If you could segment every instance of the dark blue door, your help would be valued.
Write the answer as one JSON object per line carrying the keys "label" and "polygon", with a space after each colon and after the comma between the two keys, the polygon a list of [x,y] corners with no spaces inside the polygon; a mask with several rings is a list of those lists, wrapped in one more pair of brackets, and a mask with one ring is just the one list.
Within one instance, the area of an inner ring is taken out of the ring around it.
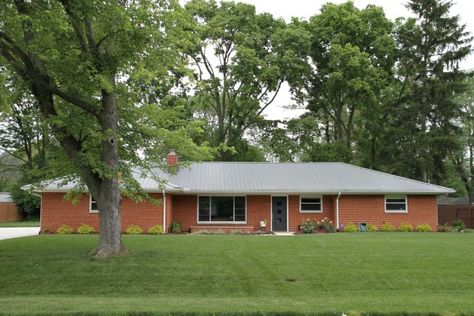
{"label": "dark blue door", "polygon": [[275,196],[273,197],[272,198],[272,230],[275,231],[287,231],[287,197],[285,196]]}

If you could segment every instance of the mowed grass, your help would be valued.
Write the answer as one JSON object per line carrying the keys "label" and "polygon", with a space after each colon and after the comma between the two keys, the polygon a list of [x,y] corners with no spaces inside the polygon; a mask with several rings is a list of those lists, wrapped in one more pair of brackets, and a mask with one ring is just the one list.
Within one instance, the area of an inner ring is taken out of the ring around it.
{"label": "mowed grass", "polygon": [[129,253],[123,256],[99,261],[91,260],[87,253],[96,245],[97,236],[61,236],[47,235],[0,241],[0,314],[61,314],[120,315],[128,312],[156,314],[179,313],[217,313],[238,314],[255,313],[266,314],[279,313],[300,314],[343,313],[355,314],[367,312],[393,315],[399,313],[474,314],[474,233],[340,233],[322,235],[286,237],[250,236],[123,236]]}
{"label": "mowed grass", "polygon": [[0,222],[0,228],[3,227],[39,227],[40,225],[39,221],[19,221],[17,222]]}

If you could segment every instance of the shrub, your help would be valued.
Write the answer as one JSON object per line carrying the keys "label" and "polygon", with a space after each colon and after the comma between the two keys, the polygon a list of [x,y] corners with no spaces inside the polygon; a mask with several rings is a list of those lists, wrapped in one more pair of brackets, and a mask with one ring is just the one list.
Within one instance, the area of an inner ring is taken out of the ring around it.
{"label": "shrub", "polygon": [[155,225],[151,227],[150,227],[148,231],[148,234],[161,235],[164,233],[163,226],[161,225]]}
{"label": "shrub", "polygon": [[305,234],[309,234],[314,233],[314,232],[317,228],[319,226],[319,222],[316,221],[308,218],[300,225],[301,231]]}
{"label": "shrub", "polygon": [[335,228],[332,222],[326,216],[319,225],[319,228],[324,230],[329,233],[333,233],[335,230]]}
{"label": "shrub", "polygon": [[452,223],[453,230],[457,232],[463,232],[465,228],[465,225],[462,219],[458,218],[457,217]]}
{"label": "shrub", "polygon": [[348,223],[350,224],[345,225],[343,231],[346,232],[358,232],[358,227],[357,225],[353,223]]}
{"label": "shrub", "polygon": [[402,232],[409,232],[413,231],[413,228],[411,224],[407,224],[401,223],[403,224],[400,224],[399,230]]}
{"label": "shrub", "polygon": [[173,233],[180,233],[182,228],[181,224],[177,222],[172,222],[170,225],[170,231]]}
{"label": "shrub", "polygon": [[453,228],[446,223],[443,225],[439,225],[438,228],[438,232],[452,232],[453,230]]}
{"label": "shrub", "polygon": [[56,233],[59,234],[71,234],[73,233],[73,229],[68,225],[64,224],[62,225],[57,229]]}
{"label": "shrub", "polygon": [[432,230],[431,226],[427,224],[421,224],[417,226],[416,229],[417,232],[431,232]]}
{"label": "shrub", "polygon": [[380,231],[385,232],[393,232],[395,229],[396,228],[392,225],[388,223],[385,223],[381,226]]}
{"label": "shrub", "polygon": [[131,225],[126,229],[126,233],[134,235],[141,234],[143,233],[143,231],[141,227],[137,225]]}
{"label": "shrub", "polygon": [[77,230],[77,233],[82,234],[90,234],[95,232],[95,229],[89,225],[85,224],[83,224],[79,226]]}
{"label": "shrub", "polygon": [[377,232],[378,229],[376,225],[372,224],[368,224],[367,229],[368,232]]}

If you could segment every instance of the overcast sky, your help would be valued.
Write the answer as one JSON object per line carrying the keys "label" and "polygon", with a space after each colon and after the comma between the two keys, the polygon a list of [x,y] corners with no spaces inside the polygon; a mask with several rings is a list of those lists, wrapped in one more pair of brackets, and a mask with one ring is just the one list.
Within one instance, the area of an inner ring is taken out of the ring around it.
{"label": "overcast sky", "polygon": [[[288,21],[294,16],[296,17],[307,18],[318,13],[322,5],[327,2],[340,3],[346,2],[346,0],[334,0],[330,1],[316,0],[237,0],[237,2],[243,2],[253,4],[256,8],[257,12],[268,12],[272,14],[276,17],[282,17]],[[290,95],[287,87],[281,92],[275,101],[264,113],[268,119],[288,119],[300,115],[304,110],[294,110],[286,109],[285,106],[291,103]],[[386,15],[389,19],[394,19],[398,17],[407,17],[411,13],[406,9],[404,4],[408,1],[386,0],[354,0],[355,5],[359,8],[363,8],[370,4],[374,4],[383,7]],[[450,13],[460,16],[462,23],[467,25],[467,30],[474,34],[474,21],[472,18],[474,14],[474,0],[456,0]],[[462,63],[462,68],[467,69],[474,69],[474,56],[472,55]]]}

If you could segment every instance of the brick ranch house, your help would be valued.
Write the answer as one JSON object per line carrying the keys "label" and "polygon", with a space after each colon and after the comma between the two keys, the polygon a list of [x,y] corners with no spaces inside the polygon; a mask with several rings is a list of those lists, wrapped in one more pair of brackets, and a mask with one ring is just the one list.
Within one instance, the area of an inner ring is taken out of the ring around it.
{"label": "brick ranch house", "polygon": [[[338,227],[343,224],[354,223],[376,224],[379,228],[384,222],[398,227],[402,222],[414,225],[427,224],[436,229],[438,223],[437,196],[455,192],[451,189],[343,163],[265,163],[243,162],[204,162],[193,163],[186,167],[178,167],[175,175],[156,169],[154,176],[141,174],[136,176],[144,190],[162,203],[136,202],[124,197],[121,206],[122,231],[131,225],[139,225],[145,232],[153,225],[161,224],[168,232],[171,222],[180,222],[183,231],[193,232],[205,230],[242,231],[258,231],[261,227],[262,221],[266,221],[266,229],[272,231],[295,232],[303,221],[308,218],[320,220],[327,216]],[[64,223],[75,229],[84,223],[99,229],[98,211],[93,198],[85,191],[75,206],[63,197],[72,185],[62,185],[57,181],[48,184],[41,189],[41,232],[54,232]],[[175,152],[168,154],[168,166],[175,166],[178,160]],[[157,182],[155,175],[167,181],[164,187]]]}

